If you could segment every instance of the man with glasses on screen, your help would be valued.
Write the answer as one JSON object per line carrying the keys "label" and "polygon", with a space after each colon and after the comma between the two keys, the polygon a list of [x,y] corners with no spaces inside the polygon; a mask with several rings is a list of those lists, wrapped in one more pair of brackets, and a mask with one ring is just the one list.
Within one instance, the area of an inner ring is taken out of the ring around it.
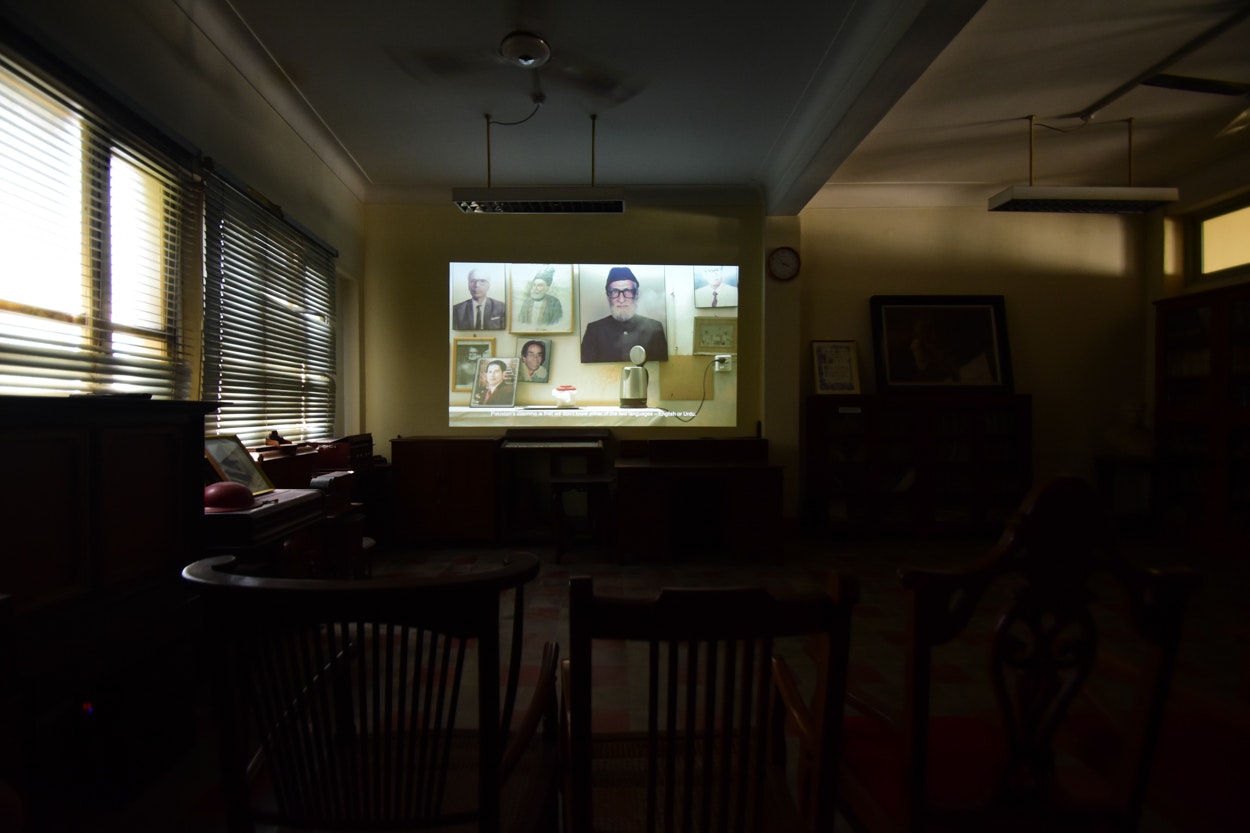
{"label": "man with glasses on screen", "polygon": [[482,270],[474,269],[467,274],[467,286],[471,298],[453,306],[453,330],[495,330],[504,329],[506,324],[506,306],[503,302],[487,296],[491,285],[490,276]]}
{"label": "man with glasses on screen", "polygon": [[613,267],[609,272],[605,287],[609,310],[609,315],[588,324],[581,345],[582,363],[628,361],[631,348],[637,344],[645,348],[648,361],[666,361],[668,357],[667,344],[663,326],[660,321],[636,314],[639,282],[629,267]]}

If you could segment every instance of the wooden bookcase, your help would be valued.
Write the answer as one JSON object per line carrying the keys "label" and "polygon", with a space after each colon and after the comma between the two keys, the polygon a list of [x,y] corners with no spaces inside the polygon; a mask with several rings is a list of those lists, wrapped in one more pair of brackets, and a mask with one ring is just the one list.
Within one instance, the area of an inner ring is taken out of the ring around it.
{"label": "wooden bookcase", "polygon": [[1156,378],[1154,516],[1160,530],[1195,542],[1239,548],[1250,542],[1250,282],[1156,301]]}
{"label": "wooden bookcase", "polygon": [[809,397],[805,410],[804,510],[809,532],[820,534],[996,535],[1031,486],[1031,397],[1020,394],[960,391],[948,393],[911,393]]}

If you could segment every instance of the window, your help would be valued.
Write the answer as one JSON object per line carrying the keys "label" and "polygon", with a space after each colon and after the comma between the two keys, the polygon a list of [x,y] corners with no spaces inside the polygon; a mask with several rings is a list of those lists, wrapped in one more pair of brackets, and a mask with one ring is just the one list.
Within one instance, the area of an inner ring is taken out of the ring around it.
{"label": "window", "polygon": [[334,259],[337,254],[282,218],[279,211],[218,174],[209,174],[205,184],[205,258],[203,399],[222,403],[218,413],[208,417],[210,432],[238,435],[245,445],[259,444],[271,430],[292,442],[331,438],[334,428],[335,400]]}
{"label": "window", "polygon": [[106,100],[86,100],[67,85],[39,74],[15,54],[0,54],[0,248],[6,260],[0,275],[0,393],[36,395],[97,394],[144,394],[160,398],[187,398],[190,394],[190,361],[179,321],[184,222],[192,196],[186,158],[132,129]]}
{"label": "window", "polygon": [[1202,214],[1195,217],[1196,241],[1196,274],[1199,281],[1216,278],[1250,276],[1250,204],[1243,200],[1238,204],[1225,205],[1212,212]]}

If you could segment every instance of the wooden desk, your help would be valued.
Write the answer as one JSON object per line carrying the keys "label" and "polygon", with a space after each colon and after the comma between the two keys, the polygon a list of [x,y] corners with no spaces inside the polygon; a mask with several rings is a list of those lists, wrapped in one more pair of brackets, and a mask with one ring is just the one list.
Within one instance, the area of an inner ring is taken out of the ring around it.
{"label": "wooden desk", "polygon": [[[587,503],[584,512],[593,528],[595,519],[606,520],[612,476],[607,464],[612,436],[608,429],[586,428],[565,429],[511,429],[499,444],[504,493],[509,497],[501,519],[510,539],[516,542],[537,535],[554,538],[557,548],[557,561],[567,541],[567,515],[564,498],[568,492],[585,492]],[[591,493],[596,493],[598,497],[592,501]]]}
{"label": "wooden desk", "polygon": [[[686,553],[723,554],[740,559],[768,558],[782,529],[782,497],[784,465],[758,461],[740,460],[671,460],[637,457],[616,460],[616,497],[614,517],[619,550],[623,558],[657,555],[668,560]],[[634,525],[639,532],[626,536],[620,529]]]}

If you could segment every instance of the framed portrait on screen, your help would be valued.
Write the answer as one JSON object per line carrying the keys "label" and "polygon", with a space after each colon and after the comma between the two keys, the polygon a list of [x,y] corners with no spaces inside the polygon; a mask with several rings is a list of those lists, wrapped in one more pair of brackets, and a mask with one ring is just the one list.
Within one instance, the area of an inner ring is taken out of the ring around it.
{"label": "framed portrait on screen", "polygon": [[453,341],[451,360],[451,389],[456,391],[472,392],[479,365],[479,359],[493,357],[495,353],[495,338],[458,338]]}
{"label": "framed portrait on screen", "polygon": [[520,359],[517,370],[517,381],[524,383],[545,383],[550,381],[552,339],[533,337],[519,337],[517,341],[517,354]]}
{"label": "framed portrait on screen", "polygon": [[694,267],[694,307],[710,309],[733,308],[738,306],[738,287],[739,271],[737,266],[710,265]]}
{"label": "framed portrait on screen", "polygon": [[484,408],[510,408],[515,406],[517,367],[519,361],[516,357],[479,359],[479,369],[476,376],[469,407]]}
{"label": "framed portrait on screen", "polygon": [[510,330],[515,333],[572,333],[575,297],[573,279],[573,268],[571,264],[511,264],[510,269],[511,315]]}
{"label": "framed portrait on screen", "polygon": [[459,331],[485,332],[499,330],[506,330],[508,326],[506,286],[503,264],[493,263],[455,263],[450,270],[451,329]]}

